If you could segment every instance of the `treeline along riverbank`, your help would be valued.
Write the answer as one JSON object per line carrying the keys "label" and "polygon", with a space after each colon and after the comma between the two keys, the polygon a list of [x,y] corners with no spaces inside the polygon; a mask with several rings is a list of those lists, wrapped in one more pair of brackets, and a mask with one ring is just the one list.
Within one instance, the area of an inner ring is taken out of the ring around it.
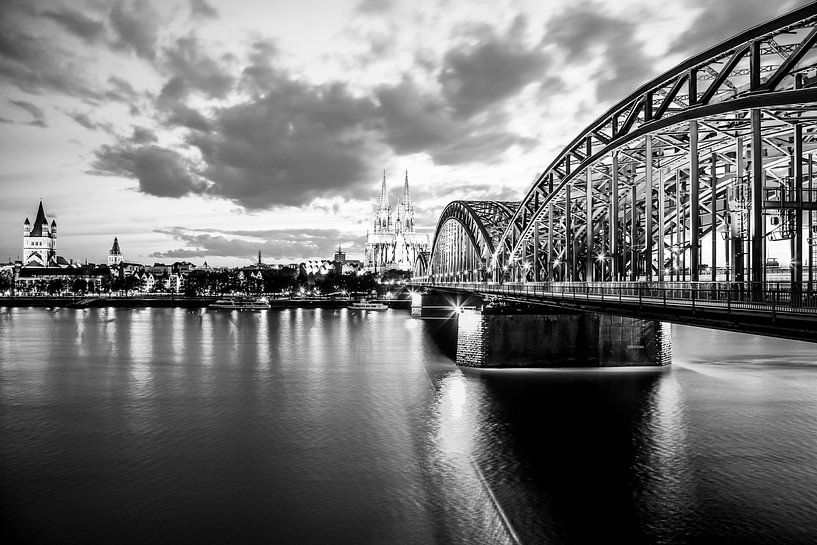
{"label": "treeline along riverbank", "polygon": [[[205,308],[219,297],[198,297],[176,296],[154,297],[90,297],[68,296],[22,296],[20,297],[0,297],[0,307],[46,307],[91,308],[114,307],[122,308],[145,307],[162,307]],[[349,305],[352,300],[345,298],[281,298],[269,300],[271,308],[343,308]],[[385,299],[381,301],[393,308],[408,308],[410,304],[410,299]]]}

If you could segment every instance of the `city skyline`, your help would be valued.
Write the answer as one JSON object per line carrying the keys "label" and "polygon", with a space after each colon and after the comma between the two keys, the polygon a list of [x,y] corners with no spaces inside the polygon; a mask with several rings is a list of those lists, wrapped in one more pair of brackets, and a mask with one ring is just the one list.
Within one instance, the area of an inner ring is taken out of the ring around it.
{"label": "city skyline", "polygon": [[400,193],[403,170],[409,169],[418,230],[432,234],[440,210],[453,199],[519,199],[535,177],[578,130],[634,88],[697,51],[806,2],[728,1],[713,6],[701,0],[688,0],[673,7],[650,1],[603,3],[534,2],[410,4],[383,0],[303,2],[285,8],[261,2],[182,1],[167,3],[136,1],[69,3],[51,1],[7,2],[1,7],[0,80],[5,100],[0,103],[0,176],[4,197],[0,203],[0,259],[20,256],[22,225],[42,197],[46,214],[60,225],[60,255],[103,263],[115,235],[131,259],[144,262],[184,260],[215,265],[254,261],[258,249],[272,261],[295,261],[330,256],[339,243],[355,258],[361,257],[385,165],[392,199]]}

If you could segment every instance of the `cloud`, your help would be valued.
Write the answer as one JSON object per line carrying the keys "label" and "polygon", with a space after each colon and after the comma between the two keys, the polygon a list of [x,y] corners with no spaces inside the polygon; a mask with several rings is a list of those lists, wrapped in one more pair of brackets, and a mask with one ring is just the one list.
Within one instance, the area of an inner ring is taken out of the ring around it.
{"label": "cloud", "polygon": [[376,107],[368,98],[354,98],[343,84],[313,86],[290,79],[283,71],[265,76],[272,81],[265,96],[217,110],[210,120],[211,131],[193,131],[187,141],[198,149],[206,165],[202,173],[213,182],[212,193],[233,200],[250,209],[282,205],[301,205],[321,196],[359,194],[367,188],[382,150],[368,137]]}
{"label": "cloud", "polygon": [[[293,259],[330,258],[336,249],[339,240],[361,244],[365,241],[361,236],[350,236],[335,229],[300,229],[245,231],[227,231],[213,230],[209,232],[192,231],[178,227],[166,230],[156,230],[155,232],[170,236],[176,240],[184,243],[186,247],[151,254],[151,257],[164,258],[183,258],[213,256],[255,259],[259,251],[272,259]],[[257,240],[250,240],[235,237],[251,237]]]}
{"label": "cloud", "polygon": [[566,63],[588,63],[596,61],[598,65],[591,81],[595,81],[597,97],[603,101],[617,101],[626,97],[631,92],[654,75],[654,62],[645,52],[645,45],[635,37],[636,24],[607,14],[602,4],[589,2],[581,2],[570,6],[550,19],[546,26],[545,42],[564,52]]}
{"label": "cloud", "polygon": [[120,38],[116,45],[122,48],[131,49],[139,56],[148,60],[154,60],[156,56],[156,46],[160,24],[159,15],[146,0],[120,0],[114,4],[110,14],[110,24]]}
{"label": "cloud", "polygon": [[163,99],[178,100],[183,99],[193,90],[198,91],[211,98],[224,98],[233,86],[234,80],[227,69],[220,66],[211,58],[204,53],[200,42],[193,34],[176,40],[172,47],[165,49],[165,69],[173,75],[160,92]]}
{"label": "cloud", "polygon": [[71,33],[81,38],[88,43],[94,43],[105,37],[105,26],[103,22],[88,17],[82,14],[66,8],[62,8],[56,11],[46,11],[42,12],[43,16],[56,22],[62,27]]}
{"label": "cloud", "polygon": [[137,144],[144,144],[156,142],[158,141],[158,137],[154,132],[149,129],[142,127],[134,126],[132,135],[130,138],[130,142]]}
{"label": "cloud", "polygon": [[87,129],[96,131],[97,130],[102,130],[106,132],[112,132],[112,127],[110,123],[101,123],[93,121],[88,114],[73,112],[65,112],[68,116],[79,124]]}
{"label": "cloud", "polygon": [[176,102],[172,102],[160,105],[165,111],[164,121],[169,125],[184,127],[198,131],[207,131],[211,130],[211,122],[204,115],[182,103]]}
{"label": "cloud", "polygon": [[278,53],[277,46],[270,40],[261,40],[253,43],[249,52],[248,57],[249,64],[243,69],[241,85],[244,90],[255,93],[260,96],[264,94],[270,88],[275,86],[280,77],[279,71],[275,69],[272,64]]}
{"label": "cloud", "polygon": [[29,102],[18,100],[9,100],[9,103],[29,113],[32,118],[28,124],[34,126],[43,127],[47,126],[44,113],[39,107]]}
{"label": "cloud", "polygon": [[449,104],[441,97],[420,90],[412,80],[404,78],[398,85],[380,87],[376,93],[380,106],[379,113],[385,140],[398,154],[427,152],[437,164],[452,164],[472,162],[489,162],[497,158],[513,145],[530,146],[532,141],[503,129],[506,117],[500,113],[477,118],[461,119],[455,117]]}
{"label": "cloud", "polygon": [[83,79],[82,71],[72,54],[56,49],[49,41],[32,35],[24,30],[28,26],[29,16],[18,2],[0,2],[0,80],[4,80],[26,93],[38,94],[44,91],[55,91],[67,95],[98,98],[98,93],[92,91]]}
{"label": "cloud", "polygon": [[394,4],[394,0],[361,0],[357,5],[355,9],[358,13],[369,14],[379,14],[384,13],[390,10]]}
{"label": "cloud", "polygon": [[107,81],[110,85],[109,89],[103,93],[106,99],[131,104],[139,98],[139,94],[129,82],[115,76],[110,76]]}
{"label": "cloud", "polygon": [[201,179],[193,165],[185,157],[174,151],[153,145],[136,146],[123,143],[115,146],[103,145],[94,152],[95,156],[92,174],[121,176],[138,180],[140,192],[163,197],[179,197],[192,193],[205,193],[208,185]]}
{"label": "cloud", "polygon": [[191,0],[190,2],[191,16],[199,18],[218,18],[219,14],[218,10],[210,5],[204,0]]}
{"label": "cloud", "polygon": [[540,46],[526,47],[520,38],[525,32],[526,20],[520,15],[515,20],[504,36],[497,36],[492,28],[485,25],[470,30],[467,35],[471,42],[468,47],[450,49],[444,56],[439,78],[445,99],[457,117],[470,116],[516,94],[527,85],[535,82],[542,86],[544,80],[548,80],[551,85],[557,80],[547,77],[549,59]]}
{"label": "cloud", "polygon": [[692,55],[703,51],[741,32],[794,9],[810,3],[811,0],[784,0],[770,3],[766,0],[718,0],[717,9],[712,9],[712,3],[706,0],[686,0],[687,9],[698,11],[698,15],[693,19],[688,29],[673,42],[671,51]]}
{"label": "cloud", "polygon": [[[422,88],[411,78],[405,75],[398,83],[380,86],[375,93],[380,106],[379,113],[385,140],[398,154],[427,152],[437,164],[488,163],[496,160],[512,146],[531,147],[534,141],[507,130],[510,117],[506,108],[508,102],[530,84],[554,87],[561,86],[558,79],[548,75],[550,60],[540,45],[526,46],[522,39],[526,25],[525,19],[519,15],[504,34],[497,34],[494,29],[486,25],[463,27],[461,39],[443,54],[437,77],[438,88]],[[433,62],[425,57],[422,64],[427,69],[433,68]]]}

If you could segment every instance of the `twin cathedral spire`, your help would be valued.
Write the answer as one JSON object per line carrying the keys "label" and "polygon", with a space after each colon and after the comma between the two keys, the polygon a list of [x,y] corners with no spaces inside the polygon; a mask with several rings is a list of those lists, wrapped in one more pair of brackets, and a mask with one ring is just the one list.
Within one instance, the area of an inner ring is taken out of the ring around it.
{"label": "twin cathedral spire", "polygon": [[392,213],[387,189],[386,174],[384,169],[378,208],[374,224],[374,232],[377,234],[395,232],[414,232],[414,209],[411,201],[408,177],[408,171],[405,171],[405,175],[403,192],[398,202],[395,212],[396,219],[392,222]]}
{"label": "twin cathedral spire", "polygon": [[391,209],[386,180],[386,174],[384,169],[380,195],[374,221],[374,230],[368,233],[365,255],[366,268],[377,273],[390,269],[411,270],[420,254],[428,251],[429,243],[427,234],[415,232],[414,217],[415,213],[411,200],[407,170],[405,174],[403,190],[393,215]]}

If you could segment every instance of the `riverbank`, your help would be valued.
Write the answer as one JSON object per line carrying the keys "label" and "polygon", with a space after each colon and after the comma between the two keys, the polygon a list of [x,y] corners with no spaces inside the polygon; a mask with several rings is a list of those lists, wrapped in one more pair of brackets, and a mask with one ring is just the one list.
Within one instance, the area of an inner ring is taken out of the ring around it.
{"label": "riverbank", "polygon": [[[24,296],[22,297],[0,297],[0,307],[51,307],[74,308],[101,308],[106,307],[129,308],[153,307],[166,308],[174,307],[187,308],[205,308],[219,297],[186,297],[182,296],[162,297],[94,297],[58,296]],[[306,298],[281,298],[269,300],[271,308],[345,308],[354,300],[348,299]],[[378,300],[392,308],[409,308],[410,300],[406,299],[396,300],[390,299]]]}

